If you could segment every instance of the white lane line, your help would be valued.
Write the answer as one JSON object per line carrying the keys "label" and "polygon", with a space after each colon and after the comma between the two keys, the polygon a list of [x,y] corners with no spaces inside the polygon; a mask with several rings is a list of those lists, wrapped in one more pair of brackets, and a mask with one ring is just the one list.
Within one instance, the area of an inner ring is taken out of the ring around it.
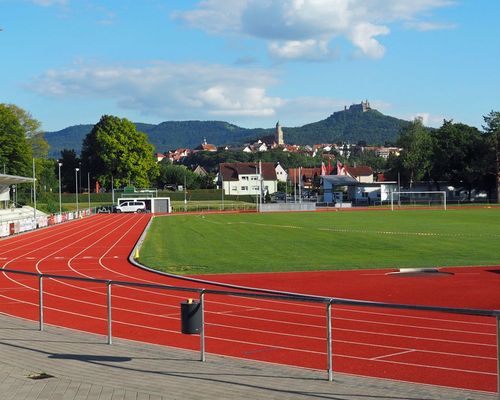
{"label": "white lane line", "polygon": [[416,350],[411,349],[409,350],[407,350],[390,354],[380,356],[369,359],[373,361],[382,359],[399,355],[411,353],[415,351]]}

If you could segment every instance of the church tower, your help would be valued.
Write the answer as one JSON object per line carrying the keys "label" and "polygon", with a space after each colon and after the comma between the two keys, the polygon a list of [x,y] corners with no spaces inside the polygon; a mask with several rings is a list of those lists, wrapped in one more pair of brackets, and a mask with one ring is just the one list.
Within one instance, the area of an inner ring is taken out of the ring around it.
{"label": "church tower", "polygon": [[279,121],[278,121],[276,125],[275,134],[275,141],[279,146],[284,145],[284,141],[282,128],[281,127]]}

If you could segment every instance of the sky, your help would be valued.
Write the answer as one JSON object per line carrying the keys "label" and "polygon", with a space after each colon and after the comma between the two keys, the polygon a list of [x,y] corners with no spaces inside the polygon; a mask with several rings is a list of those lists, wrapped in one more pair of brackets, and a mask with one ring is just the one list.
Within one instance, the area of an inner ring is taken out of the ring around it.
{"label": "sky", "polygon": [[104,0],[0,0],[0,103],[16,104],[41,122],[44,131],[56,131],[72,125],[97,123],[102,115],[114,115],[137,122],[154,123],[170,120],[222,120],[247,128],[271,128],[279,121],[284,128],[322,120],[349,105],[368,100],[372,107],[385,114],[408,120],[421,116],[427,126],[439,127],[445,118],[481,128],[484,115],[500,109],[500,0]]}

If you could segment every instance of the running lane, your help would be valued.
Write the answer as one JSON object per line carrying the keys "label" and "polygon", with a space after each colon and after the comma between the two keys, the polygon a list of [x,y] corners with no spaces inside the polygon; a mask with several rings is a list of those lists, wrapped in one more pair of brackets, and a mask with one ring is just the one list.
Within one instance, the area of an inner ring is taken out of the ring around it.
{"label": "running lane", "polygon": [[[496,363],[495,328],[491,319],[351,307],[336,307],[333,311],[333,363],[336,371],[449,386],[491,391],[495,390]],[[200,287],[202,285],[178,280],[142,270],[128,263],[127,258],[151,216],[146,214],[114,214],[94,216],[0,241],[0,265],[4,268],[71,276]],[[206,350],[212,353],[317,369],[326,369],[325,310],[323,306],[314,304],[206,295]],[[427,304],[447,303],[444,287],[454,281],[414,281],[387,276],[385,271],[357,271],[302,274],[256,274],[208,278],[246,285],[332,296]],[[179,303],[192,295],[166,290],[112,286],[113,336],[197,350],[199,346],[199,337],[180,334]],[[48,323],[106,335],[106,286],[99,283],[87,283],[57,279],[45,279],[44,284],[45,319]],[[5,313],[34,320],[38,318],[38,282],[36,278],[4,272],[0,280],[0,310]],[[469,281],[482,282],[479,275],[488,273],[484,270],[472,270]],[[453,276],[462,287],[466,280],[457,273]],[[490,287],[487,283],[482,289],[488,299]],[[493,280],[500,275],[488,272]]]}

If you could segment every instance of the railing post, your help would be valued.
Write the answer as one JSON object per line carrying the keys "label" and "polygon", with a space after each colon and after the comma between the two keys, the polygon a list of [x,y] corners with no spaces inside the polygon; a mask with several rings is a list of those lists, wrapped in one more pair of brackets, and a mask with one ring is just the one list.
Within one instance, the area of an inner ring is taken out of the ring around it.
{"label": "railing post", "polygon": [[200,309],[201,315],[201,323],[200,342],[200,360],[201,362],[205,362],[205,326],[204,309],[205,289],[202,289],[200,293],[200,300],[199,298],[200,303],[201,311]]}
{"label": "railing post", "polygon": [[112,344],[112,318],[111,297],[111,281],[107,281],[106,286],[107,284],[107,317],[108,337],[107,342],[108,344]]}
{"label": "railing post", "polygon": [[43,275],[39,273],[38,278],[39,282],[39,331],[43,331],[44,329],[44,324],[43,303]]}
{"label": "railing post", "polygon": [[497,345],[497,391],[498,399],[500,400],[500,315],[496,315],[496,325]]}
{"label": "railing post", "polygon": [[327,363],[328,379],[330,382],[333,381],[333,377],[332,348],[332,332],[331,313],[332,299],[327,303],[326,312],[327,337],[327,356],[328,358]]}

